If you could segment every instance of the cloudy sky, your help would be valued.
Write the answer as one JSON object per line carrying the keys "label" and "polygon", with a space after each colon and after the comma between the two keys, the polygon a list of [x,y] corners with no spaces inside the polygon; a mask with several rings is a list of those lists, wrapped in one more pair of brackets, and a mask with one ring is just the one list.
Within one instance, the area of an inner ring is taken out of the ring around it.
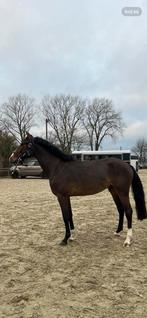
{"label": "cloudy sky", "polygon": [[[118,140],[116,144],[106,142],[103,146],[105,148],[132,147],[137,139],[141,137],[146,137],[147,123],[147,12],[147,0],[141,0],[19,0],[0,0],[0,105],[10,96],[23,93],[36,97],[38,101],[46,94],[53,94],[68,93],[85,97],[106,97],[112,99],[115,109],[121,110],[126,126],[123,137]],[[142,11],[141,16],[126,16],[122,15],[122,8],[131,6],[140,7]]]}

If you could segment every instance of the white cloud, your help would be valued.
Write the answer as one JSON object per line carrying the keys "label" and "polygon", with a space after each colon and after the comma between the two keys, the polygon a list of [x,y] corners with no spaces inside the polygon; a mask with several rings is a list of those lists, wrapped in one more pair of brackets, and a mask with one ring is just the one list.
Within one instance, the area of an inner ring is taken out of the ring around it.
{"label": "white cloud", "polygon": [[142,137],[145,137],[146,138],[147,122],[147,120],[143,122],[141,121],[137,121],[133,123],[126,128],[124,132],[124,138],[125,138],[128,139],[126,138],[132,139],[130,138],[136,139],[134,138],[138,139]]}
{"label": "white cloud", "polygon": [[77,0],[73,1],[65,0],[12,0],[0,0],[0,84],[1,88],[0,95],[0,102],[3,102],[8,96],[22,92],[39,97],[45,94],[67,93],[78,94],[84,96],[103,96],[111,98],[114,102],[115,107],[122,110],[123,117],[129,127],[126,131],[124,137],[130,140],[130,136],[135,136],[135,128],[130,128],[136,123],[143,120],[147,115],[147,95],[146,91],[147,75],[145,67],[147,63],[147,52],[146,31],[147,25],[146,12],[147,4],[145,0],[136,0],[134,5],[142,7],[143,14],[139,17],[124,17],[121,13],[122,7],[128,5],[128,1],[120,0],[112,2],[105,0]]}

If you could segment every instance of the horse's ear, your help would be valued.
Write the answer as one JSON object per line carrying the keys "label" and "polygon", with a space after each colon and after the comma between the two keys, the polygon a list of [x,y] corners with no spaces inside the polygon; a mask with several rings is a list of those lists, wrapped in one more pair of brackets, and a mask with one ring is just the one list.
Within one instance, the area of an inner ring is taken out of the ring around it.
{"label": "horse's ear", "polygon": [[31,140],[32,138],[33,140],[33,136],[28,132],[26,132],[26,134],[27,138]]}

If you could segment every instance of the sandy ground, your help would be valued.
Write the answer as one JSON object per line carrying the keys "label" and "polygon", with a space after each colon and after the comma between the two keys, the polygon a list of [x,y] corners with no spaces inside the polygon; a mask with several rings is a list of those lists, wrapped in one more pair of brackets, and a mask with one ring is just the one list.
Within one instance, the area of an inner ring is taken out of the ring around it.
{"label": "sandy ground", "polygon": [[[136,220],[136,213],[133,214],[134,242],[129,248],[124,248],[123,244],[126,234],[126,224],[123,235],[119,238],[113,235],[118,219],[115,207],[110,195],[107,190],[95,196],[77,197],[72,199],[72,204],[76,229],[75,234],[75,240],[63,248],[59,244],[64,234],[64,227],[59,206],[55,196],[51,193],[47,180],[35,179],[16,180],[8,179],[0,179],[0,216],[1,220],[0,237],[0,318],[7,318],[11,317],[18,318],[108,318],[124,318],[147,318],[147,221],[140,222]],[[140,174],[147,197],[147,171],[141,171]],[[135,204],[131,197],[133,209]]]}

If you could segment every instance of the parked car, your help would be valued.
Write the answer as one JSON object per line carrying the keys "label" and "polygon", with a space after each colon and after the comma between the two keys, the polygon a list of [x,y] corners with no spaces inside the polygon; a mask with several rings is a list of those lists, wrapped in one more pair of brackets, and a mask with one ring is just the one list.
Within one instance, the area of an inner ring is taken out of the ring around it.
{"label": "parked car", "polygon": [[10,174],[12,178],[24,178],[29,176],[32,177],[40,177],[44,178],[45,176],[45,175],[39,163],[36,159],[32,159],[34,160],[27,160],[23,162],[23,164],[16,166],[12,166],[10,169]]}

